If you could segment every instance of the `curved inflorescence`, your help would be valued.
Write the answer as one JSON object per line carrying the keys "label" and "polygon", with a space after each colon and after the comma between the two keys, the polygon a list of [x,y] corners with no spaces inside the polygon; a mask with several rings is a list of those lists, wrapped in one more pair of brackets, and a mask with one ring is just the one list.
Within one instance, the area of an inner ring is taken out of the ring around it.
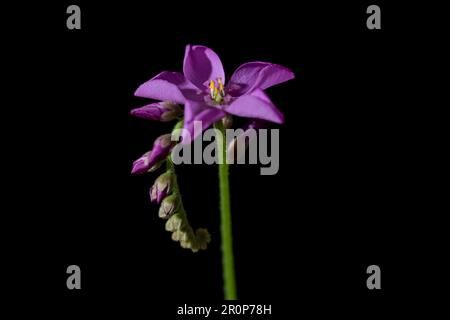
{"label": "curved inflorescence", "polygon": [[180,242],[180,246],[183,248],[190,249],[194,252],[206,249],[208,244],[211,240],[209,232],[204,228],[199,228],[194,232],[193,228],[190,225],[183,204],[174,167],[169,155],[167,159],[167,171],[158,178],[151,190],[160,187],[161,183],[157,180],[162,180],[166,182],[166,186],[165,190],[167,190],[166,196],[161,203],[159,214],[160,217],[167,220],[165,226],[166,230],[172,233],[172,240]]}

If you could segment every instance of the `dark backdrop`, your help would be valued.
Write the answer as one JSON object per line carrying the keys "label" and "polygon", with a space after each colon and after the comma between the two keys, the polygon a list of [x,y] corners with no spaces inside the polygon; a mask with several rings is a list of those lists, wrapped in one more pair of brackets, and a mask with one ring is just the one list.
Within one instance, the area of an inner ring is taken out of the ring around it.
{"label": "dark backdrop", "polygon": [[[401,93],[406,69],[410,65],[403,43],[407,36],[402,24],[393,22],[401,11],[382,3],[382,30],[367,30],[366,25],[366,3],[355,4],[318,3],[314,5],[281,1],[271,4],[239,2],[174,3],[132,2],[94,4],[78,0],[82,13],[82,30],[67,30],[65,24],[67,3],[35,5],[21,17],[33,25],[26,38],[15,39],[25,47],[21,53],[28,58],[26,83],[31,87],[17,98],[26,100],[27,154],[33,157],[31,178],[20,180],[20,191],[27,196],[18,203],[21,223],[20,248],[10,264],[21,276],[13,279],[19,295],[31,295],[43,307],[64,306],[56,315],[97,313],[102,314],[139,311],[150,317],[160,311],[168,319],[174,314],[176,306],[185,303],[216,303],[222,300],[217,179],[217,168],[213,166],[181,166],[178,170],[181,188],[189,218],[194,226],[206,226],[213,236],[208,251],[193,254],[172,241],[157,213],[157,206],[149,202],[148,190],[157,174],[130,176],[132,161],[151,148],[154,138],[170,131],[171,125],[131,118],[129,111],[148,102],[133,96],[135,88],[162,70],[181,71],[185,44],[201,44],[212,48],[220,55],[228,76],[243,62],[258,60],[282,64],[295,72],[296,79],[267,91],[287,119],[281,127],[280,170],[276,176],[260,176],[258,166],[235,166],[231,168],[232,209],[238,295],[245,302],[273,304],[274,313],[301,317],[304,312],[339,314],[364,318],[398,302],[398,298],[410,290],[406,265],[414,259],[410,252],[416,241],[411,236],[407,218],[417,205],[409,160],[414,136]],[[382,272],[382,291],[369,291],[366,287],[366,267],[372,264],[380,265]],[[66,290],[66,267],[71,264],[80,265],[82,272],[82,291]],[[29,271],[35,284],[30,286]]]}

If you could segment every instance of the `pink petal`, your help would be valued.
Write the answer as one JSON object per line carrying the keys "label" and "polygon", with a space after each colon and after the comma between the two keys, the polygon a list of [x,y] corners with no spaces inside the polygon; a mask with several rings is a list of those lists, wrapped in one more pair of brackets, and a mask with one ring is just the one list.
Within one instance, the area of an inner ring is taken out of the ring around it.
{"label": "pink petal", "polygon": [[185,102],[186,98],[192,95],[196,95],[196,88],[186,80],[181,73],[164,71],[142,85],[135,91],[135,96],[164,101],[169,101],[182,104]]}
{"label": "pink petal", "polygon": [[256,89],[265,89],[272,86],[292,79],[295,77],[292,71],[280,65],[263,62],[250,62],[240,66],[231,77],[229,85],[230,89],[235,88],[229,92],[234,96],[242,95]]}
{"label": "pink petal", "polygon": [[249,95],[244,95],[238,98],[228,106],[225,109],[226,112],[232,114],[243,117],[260,119],[269,121],[277,123],[284,123],[284,118],[283,114],[279,111],[264,92],[260,89],[256,89]]}
{"label": "pink petal", "polygon": [[130,114],[135,116],[141,118],[160,121],[163,114],[168,111],[162,104],[161,102],[156,102],[131,110]]}
{"label": "pink petal", "polygon": [[134,174],[141,174],[146,172],[150,169],[149,164],[149,157],[151,153],[151,151],[147,152],[138,159],[133,162],[133,165],[131,173]]}
{"label": "pink petal", "polygon": [[212,80],[216,81],[217,78],[221,78],[224,83],[225,79],[225,75],[223,67],[219,57],[213,50],[203,46],[196,46],[186,45],[183,69],[185,77],[197,87],[203,90],[209,81]]}
{"label": "pink petal", "polygon": [[[186,101],[185,108],[185,119],[184,128],[182,136],[182,144],[189,144],[198,136],[215,122],[222,118],[226,115],[221,109],[213,107],[208,106],[203,103],[194,101]],[[198,130],[198,132],[194,132],[194,127],[195,121],[201,121],[201,130]]]}

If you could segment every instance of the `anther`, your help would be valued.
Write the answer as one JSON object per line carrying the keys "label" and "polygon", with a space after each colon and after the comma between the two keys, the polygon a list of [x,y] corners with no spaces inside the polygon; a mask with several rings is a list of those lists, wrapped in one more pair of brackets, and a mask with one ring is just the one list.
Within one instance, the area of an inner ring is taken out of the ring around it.
{"label": "anther", "polygon": [[217,89],[216,89],[214,80],[211,80],[209,85],[211,98],[214,99],[215,97],[215,92],[217,92]]}
{"label": "anther", "polygon": [[221,79],[222,78],[218,78],[217,80],[219,85],[219,90],[222,97],[226,96],[225,95],[225,92],[223,83]]}

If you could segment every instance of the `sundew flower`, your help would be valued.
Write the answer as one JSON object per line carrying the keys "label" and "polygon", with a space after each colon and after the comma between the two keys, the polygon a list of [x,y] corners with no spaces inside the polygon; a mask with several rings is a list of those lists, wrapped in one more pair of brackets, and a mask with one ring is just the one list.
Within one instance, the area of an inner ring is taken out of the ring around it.
{"label": "sundew flower", "polygon": [[[216,53],[207,47],[187,45],[183,63],[183,73],[164,71],[140,86],[135,92],[135,96],[159,100],[142,107],[132,110],[131,114],[137,117],[165,122],[178,119],[178,123],[174,126],[172,134],[184,125],[181,143],[188,144],[212,124],[224,135],[225,129],[232,126],[232,116],[250,118],[250,122],[244,129],[242,135],[233,140],[227,148],[226,139],[217,139],[217,144],[221,145],[223,152],[219,152],[219,188],[221,224],[221,237],[224,295],[227,300],[237,298],[234,270],[228,165],[224,159],[229,155],[233,156],[235,148],[243,142],[245,147],[249,136],[257,129],[266,126],[266,122],[283,123],[285,118],[268,97],[264,90],[274,85],[293,79],[294,75],[290,70],[280,65],[264,62],[251,62],[241,65],[232,75],[227,84],[222,63]],[[212,238],[206,228],[193,229],[188,221],[178,184],[174,166],[170,154],[175,142],[171,140],[173,135],[169,133],[156,138],[152,150],[146,153],[133,163],[132,173],[144,173],[157,170],[165,163],[166,171],[158,177],[149,192],[150,200],[160,205],[158,216],[166,220],[165,229],[172,233],[171,238],[179,243],[181,247],[195,252],[206,249]],[[202,131],[194,130],[194,122],[201,122]],[[184,111],[180,106],[184,105]]]}
{"label": "sundew flower", "polygon": [[266,94],[264,90],[274,85],[293,79],[294,75],[292,71],[280,65],[264,62],[251,62],[241,65],[231,76],[229,83],[225,83],[225,73],[220,59],[214,51],[204,46],[194,45],[186,45],[183,67],[183,73],[164,71],[140,86],[135,92],[135,96],[173,102],[184,105],[184,131],[182,143],[190,143],[195,138],[193,127],[194,121],[201,121],[204,130],[228,114],[255,119],[259,119],[277,123],[284,123],[284,115],[279,111]]}

